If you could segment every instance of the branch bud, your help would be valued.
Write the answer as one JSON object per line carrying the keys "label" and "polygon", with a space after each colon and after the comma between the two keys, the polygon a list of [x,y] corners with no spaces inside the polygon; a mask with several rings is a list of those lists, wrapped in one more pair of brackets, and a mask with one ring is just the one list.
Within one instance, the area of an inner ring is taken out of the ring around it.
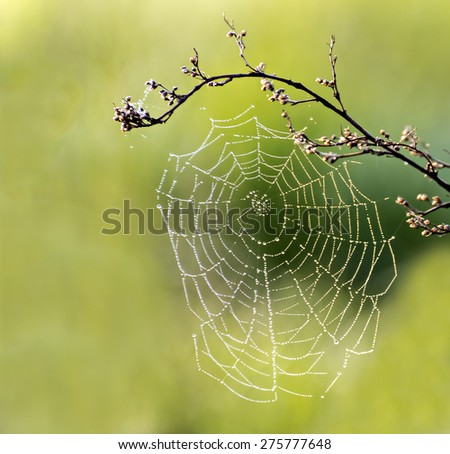
{"label": "branch bud", "polygon": [[442,205],[441,204],[442,202],[439,196],[433,196],[432,199],[431,205],[434,206]]}

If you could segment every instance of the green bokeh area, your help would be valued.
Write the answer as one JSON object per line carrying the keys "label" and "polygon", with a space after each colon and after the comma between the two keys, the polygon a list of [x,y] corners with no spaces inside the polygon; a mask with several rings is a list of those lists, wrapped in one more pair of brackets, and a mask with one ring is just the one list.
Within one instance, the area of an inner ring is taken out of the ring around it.
{"label": "green bokeh area", "polygon": [[[199,324],[187,307],[168,236],[139,235],[135,228],[129,235],[101,235],[103,210],[122,206],[124,198],[143,210],[156,207],[156,191],[170,152],[185,153],[196,149],[210,129],[209,118],[231,118],[254,103],[262,123],[279,130],[286,127],[278,105],[267,103],[257,81],[243,81],[197,95],[165,125],[124,135],[112,120],[112,104],[127,94],[139,99],[149,78],[186,88],[191,81],[179,71],[197,47],[206,73],[244,69],[231,40],[226,40],[222,11],[248,30],[248,58],[256,64],[264,60],[271,71],[313,84],[316,76],[329,77],[326,44],[331,34],[336,34],[341,90],[350,112],[376,134],[381,127],[396,136],[405,125],[418,126],[419,134],[430,143],[437,156],[445,159],[450,115],[448,76],[450,69],[450,3],[444,0],[387,2],[291,0],[278,3],[266,1],[157,1],[60,2],[49,0],[0,1],[0,180],[1,239],[0,308],[0,432],[189,433],[245,432],[304,433],[450,432],[450,282],[448,278],[449,238],[423,238],[405,225],[403,209],[392,202],[398,194],[411,199],[419,192],[438,193],[421,175],[391,160],[366,157],[353,175],[354,183],[372,199],[380,201],[387,236],[394,235],[399,277],[388,295],[381,299],[381,323],[375,352],[355,360],[325,399],[304,399],[282,394],[275,404],[256,404],[242,400],[197,370],[191,335]],[[330,115],[304,106],[290,110],[298,129],[307,124],[312,136],[336,131]],[[163,110],[157,95],[147,101],[152,113]]]}

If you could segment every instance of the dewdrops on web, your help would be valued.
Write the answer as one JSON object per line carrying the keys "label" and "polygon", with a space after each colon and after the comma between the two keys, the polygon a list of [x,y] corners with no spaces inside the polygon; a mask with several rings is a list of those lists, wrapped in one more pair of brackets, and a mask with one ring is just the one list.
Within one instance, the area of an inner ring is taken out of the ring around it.
{"label": "dewdrops on web", "polygon": [[[277,400],[280,392],[306,397],[323,396],[332,388],[351,358],[371,352],[376,339],[379,315],[378,298],[387,292],[397,273],[390,239],[384,235],[376,203],[358,191],[350,177],[346,162],[340,167],[324,166],[304,132],[286,133],[263,126],[249,111],[228,120],[212,120],[212,127],[202,145],[192,152],[172,155],[158,190],[158,204],[163,207],[190,202],[199,212],[193,223],[197,228],[182,235],[173,220],[168,219],[169,238],[178,264],[188,305],[200,322],[195,338],[196,359],[199,369],[237,395],[251,401],[268,402]],[[222,207],[223,225],[213,233],[207,229],[201,229],[202,209]],[[384,263],[386,275],[390,263],[390,279],[377,293],[366,288],[379,261]],[[328,227],[311,224],[320,218],[321,209],[324,214],[345,212],[349,219],[346,227],[331,223]]]}

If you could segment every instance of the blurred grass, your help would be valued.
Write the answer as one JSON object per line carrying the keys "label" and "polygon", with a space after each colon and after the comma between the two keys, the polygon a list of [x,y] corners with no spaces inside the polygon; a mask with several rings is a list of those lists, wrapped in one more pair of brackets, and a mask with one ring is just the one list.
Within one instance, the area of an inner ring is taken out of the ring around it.
{"label": "blurred grass", "polygon": [[[142,96],[144,81],[153,78],[175,85],[183,83],[179,69],[197,47],[207,71],[242,67],[232,44],[225,39],[222,11],[234,18],[237,26],[248,28],[248,57],[257,62],[264,60],[272,71],[305,81],[328,75],[326,44],[331,33],[336,34],[341,88],[351,112],[375,131],[381,127],[393,133],[407,124],[419,125],[419,133],[439,151],[446,147],[450,94],[447,88],[450,4],[442,0],[389,2],[384,0],[362,6],[357,0],[286,1],[275,7],[272,2],[208,2],[204,0],[154,2],[150,0],[66,3],[49,0],[0,1],[0,180],[1,239],[0,308],[0,432],[449,432],[450,413],[450,340],[448,335],[450,290],[445,274],[449,251],[448,238],[423,240],[403,225],[403,213],[393,204],[385,210],[388,234],[396,233],[400,276],[392,293],[382,300],[382,325],[375,354],[358,360],[325,400],[305,400],[284,396],[274,405],[257,405],[242,401],[196,370],[191,334],[197,326],[187,307],[167,238],[133,235],[101,236],[103,209],[120,206],[127,197],[135,207],[155,207],[155,193],[169,153],[194,150],[209,129],[208,117],[227,118],[256,103],[263,124],[283,129],[278,107],[265,103],[257,84],[245,83],[200,96],[163,127],[123,136],[111,120],[113,103],[125,95]],[[354,182],[374,199],[431,191],[424,180],[396,163],[368,158]],[[299,109],[294,120],[300,127],[311,114]],[[159,102],[149,100],[149,109],[161,109]]]}

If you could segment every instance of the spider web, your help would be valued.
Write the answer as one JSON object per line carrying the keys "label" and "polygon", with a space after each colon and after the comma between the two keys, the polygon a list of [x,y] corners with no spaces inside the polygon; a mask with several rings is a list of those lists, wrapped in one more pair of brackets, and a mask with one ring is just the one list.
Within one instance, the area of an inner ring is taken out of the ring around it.
{"label": "spider web", "polygon": [[197,150],[186,154],[171,154],[158,191],[158,204],[168,228],[168,232],[180,273],[188,306],[199,320],[199,331],[193,335],[198,368],[243,398],[253,401],[267,402],[277,400],[280,391],[307,397],[325,395],[341,375],[352,357],[370,353],[374,347],[379,321],[378,298],[387,292],[397,274],[391,240],[384,235],[376,203],[365,196],[353,184],[346,162],[339,166],[331,166],[315,155],[307,155],[293,145],[292,135],[265,127],[251,113],[251,108],[231,120],[213,120],[210,132]]}

